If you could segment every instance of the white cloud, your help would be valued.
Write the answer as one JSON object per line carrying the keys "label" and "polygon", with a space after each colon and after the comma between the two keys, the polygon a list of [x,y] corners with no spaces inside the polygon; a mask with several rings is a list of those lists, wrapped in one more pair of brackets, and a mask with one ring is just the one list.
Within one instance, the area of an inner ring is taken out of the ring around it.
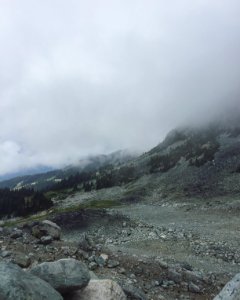
{"label": "white cloud", "polygon": [[119,148],[132,147],[146,149],[157,144],[170,129],[184,122],[200,119],[206,119],[217,113],[229,102],[239,97],[240,66],[239,55],[240,42],[239,1],[235,0],[211,1],[200,0],[166,1],[147,0],[121,1],[75,1],[32,1],[28,0],[16,1],[5,1],[0,2],[0,136],[1,140],[0,173],[43,164],[55,166],[74,161],[84,155],[111,151]]}

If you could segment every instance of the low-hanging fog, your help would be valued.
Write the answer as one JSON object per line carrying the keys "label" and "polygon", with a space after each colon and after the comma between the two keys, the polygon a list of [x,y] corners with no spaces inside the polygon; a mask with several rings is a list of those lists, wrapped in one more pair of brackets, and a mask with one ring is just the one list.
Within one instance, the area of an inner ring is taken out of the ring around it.
{"label": "low-hanging fog", "polygon": [[97,1],[67,0],[38,1],[26,0],[1,0],[0,6],[0,175],[42,165],[56,167],[75,162],[82,157],[91,154],[107,153],[119,149],[128,148],[146,150],[159,143],[171,129],[182,124],[197,122],[206,122],[229,108],[234,102],[239,108],[240,70],[240,23],[239,19],[240,5],[239,0],[173,0],[169,1],[161,0],[107,0]]}

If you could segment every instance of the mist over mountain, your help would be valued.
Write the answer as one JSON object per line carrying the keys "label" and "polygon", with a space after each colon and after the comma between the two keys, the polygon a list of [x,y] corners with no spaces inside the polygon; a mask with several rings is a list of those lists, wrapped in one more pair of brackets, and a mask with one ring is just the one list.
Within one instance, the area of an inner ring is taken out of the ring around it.
{"label": "mist over mountain", "polygon": [[55,168],[73,164],[89,155],[107,154],[119,149],[134,148],[144,152],[159,143],[170,130],[183,125],[208,122],[234,105],[239,107],[240,53],[239,0],[219,1],[153,1],[149,5],[144,1],[111,1],[105,0],[100,3],[94,0],[88,2],[71,0],[66,3],[62,1],[42,1],[36,4],[29,0],[22,1],[2,1],[0,5],[0,24],[1,32],[0,67],[2,71],[0,78],[0,175],[35,168],[40,165]]}
{"label": "mist over mountain", "polygon": [[[150,145],[146,145],[146,149],[139,150],[128,149],[115,151],[109,154],[89,155],[74,161],[70,164],[64,163],[58,168],[54,168],[50,166],[41,166],[28,169],[24,169],[18,172],[8,173],[4,175],[0,176],[0,181],[5,181],[14,178],[13,182],[20,182],[23,177],[31,178],[31,175],[36,175],[32,177],[37,179],[39,175],[43,176],[46,179],[52,177],[52,173],[57,179],[57,175],[62,169],[65,173],[60,175],[61,179],[74,173],[92,170],[96,170],[99,168],[109,164],[120,165],[133,160],[144,152],[148,151],[152,152]],[[171,130],[167,133],[165,138],[159,140],[159,145],[164,145],[173,134],[174,137],[176,132],[180,132],[184,135],[189,136],[193,134],[200,137],[201,136],[201,132],[210,128],[214,129],[216,134],[219,134],[232,132],[232,134],[239,132],[240,116],[240,107],[236,101],[233,105],[226,105],[224,110],[221,113],[219,112],[210,118],[206,117],[203,121],[203,118],[199,119],[197,118],[193,121],[184,122],[179,126]],[[14,187],[9,180],[10,184],[5,186]],[[159,147],[155,145],[154,149]],[[35,180],[30,180],[30,182],[34,182]],[[47,172],[46,176],[43,175]],[[16,180],[15,178],[20,178]]]}

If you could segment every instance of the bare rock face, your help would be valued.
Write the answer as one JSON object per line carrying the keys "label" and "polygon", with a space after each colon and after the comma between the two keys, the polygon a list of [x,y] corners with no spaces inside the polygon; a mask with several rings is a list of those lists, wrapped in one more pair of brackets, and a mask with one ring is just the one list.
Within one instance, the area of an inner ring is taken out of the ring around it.
{"label": "bare rock face", "polygon": [[63,300],[62,296],[55,290],[46,282],[37,277],[30,274],[22,270],[21,268],[14,264],[1,261],[0,264],[0,299],[9,300],[27,300],[25,299],[32,300],[45,300],[49,299],[54,300]]}
{"label": "bare rock face", "polygon": [[88,270],[84,264],[74,259],[61,259],[54,262],[45,262],[34,267],[30,269],[30,273],[44,280],[50,284],[54,288],[58,291],[63,294],[78,290],[86,286],[90,279],[90,275]]}
{"label": "bare rock face", "polygon": [[51,236],[52,238],[52,239],[56,240],[60,239],[61,232],[61,228],[56,224],[48,220],[45,220],[41,222],[32,227],[32,235],[35,237],[40,239],[41,238],[45,236]]}
{"label": "bare rock face", "polygon": [[238,273],[232,280],[228,282],[222,290],[214,299],[215,300],[239,300],[240,298],[240,273]]}
{"label": "bare rock face", "polygon": [[66,299],[69,300],[125,300],[127,299],[121,287],[115,282],[111,280],[91,280],[86,288],[82,289],[84,290],[77,291],[72,294]]}

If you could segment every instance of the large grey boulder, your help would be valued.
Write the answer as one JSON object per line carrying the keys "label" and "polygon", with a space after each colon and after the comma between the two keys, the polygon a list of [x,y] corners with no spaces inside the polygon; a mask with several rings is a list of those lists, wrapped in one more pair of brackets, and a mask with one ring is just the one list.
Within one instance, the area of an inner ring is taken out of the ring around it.
{"label": "large grey boulder", "polygon": [[52,222],[48,220],[45,220],[39,223],[32,227],[32,235],[35,237],[40,239],[41,237],[46,236],[50,236],[54,239],[56,240],[60,239],[61,232],[61,228],[55,223]]}
{"label": "large grey boulder", "polygon": [[49,283],[53,287],[61,293],[66,293],[81,289],[87,285],[90,279],[90,275],[88,270],[84,264],[74,259],[61,259],[57,261],[53,262],[45,262],[38,265],[30,269],[29,272],[34,275],[39,277]]}
{"label": "large grey boulder", "polygon": [[233,279],[226,284],[222,290],[214,299],[215,300],[239,300],[240,298],[240,273],[238,273]]}
{"label": "large grey boulder", "polygon": [[0,299],[3,300],[27,300],[25,299],[32,300],[45,300],[49,299],[54,300],[63,300],[62,296],[56,291],[46,282],[37,277],[30,274],[22,270],[21,268],[14,264],[1,261],[0,264]]}
{"label": "large grey boulder", "polygon": [[84,290],[76,291],[68,296],[67,300],[127,300],[126,296],[123,291],[121,287],[115,282],[111,280],[91,280],[88,285],[88,286],[83,289]]}

